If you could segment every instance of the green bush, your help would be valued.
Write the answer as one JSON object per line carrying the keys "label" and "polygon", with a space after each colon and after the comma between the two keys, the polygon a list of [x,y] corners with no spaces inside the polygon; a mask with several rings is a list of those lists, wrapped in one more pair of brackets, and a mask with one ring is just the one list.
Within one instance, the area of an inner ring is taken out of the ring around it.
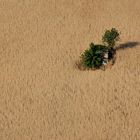
{"label": "green bush", "polygon": [[100,44],[94,45],[96,44],[91,43],[89,49],[85,50],[83,54],[81,55],[82,65],[83,66],[85,67],[83,68],[93,68],[97,69],[101,67],[102,65],[106,65],[109,61],[113,59],[116,52],[116,50],[114,48],[116,41],[118,41],[119,37],[119,35],[118,31],[114,28],[110,29],[112,30],[106,30],[105,34],[103,35],[102,40],[105,45],[98,45]]}
{"label": "green bush", "polygon": [[108,51],[108,48],[106,46],[102,45],[94,45],[92,42],[90,45],[90,48],[86,50],[85,51],[82,55],[81,58],[82,56],[83,65],[88,68],[100,68],[101,64],[102,66],[103,61],[103,57],[104,53]]}
{"label": "green bush", "polygon": [[109,48],[113,48],[115,45],[116,41],[120,40],[119,39],[119,35],[120,35],[116,29],[114,28],[110,29],[112,30],[106,30],[104,36],[103,34],[102,40]]}

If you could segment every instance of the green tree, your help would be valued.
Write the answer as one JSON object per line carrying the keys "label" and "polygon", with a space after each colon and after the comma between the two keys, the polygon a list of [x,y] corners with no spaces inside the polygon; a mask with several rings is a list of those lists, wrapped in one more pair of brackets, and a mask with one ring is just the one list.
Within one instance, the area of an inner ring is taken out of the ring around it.
{"label": "green tree", "polygon": [[98,68],[102,65],[103,59],[103,55],[108,49],[106,46],[102,45],[94,45],[92,42],[90,45],[90,48],[84,51],[84,52],[81,57],[82,57],[82,60],[85,67],[90,68]]}
{"label": "green tree", "polygon": [[102,40],[104,44],[108,46],[110,48],[114,48],[114,47],[116,43],[116,41],[120,40],[119,39],[119,35],[120,35],[118,31],[114,28],[110,29],[112,30],[106,30],[104,35],[102,36]]}

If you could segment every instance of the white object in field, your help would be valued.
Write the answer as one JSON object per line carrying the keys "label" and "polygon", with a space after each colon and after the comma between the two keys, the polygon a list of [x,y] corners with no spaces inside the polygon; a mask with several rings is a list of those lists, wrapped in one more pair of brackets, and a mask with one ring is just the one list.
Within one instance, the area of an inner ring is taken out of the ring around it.
{"label": "white object in field", "polygon": [[108,59],[104,59],[102,63],[103,65],[107,65],[108,61]]}
{"label": "white object in field", "polygon": [[107,65],[107,63],[103,61],[103,65]]}
{"label": "white object in field", "polygon": [[104,58],[108,59],[108,53],[105,53],[104,56]]}

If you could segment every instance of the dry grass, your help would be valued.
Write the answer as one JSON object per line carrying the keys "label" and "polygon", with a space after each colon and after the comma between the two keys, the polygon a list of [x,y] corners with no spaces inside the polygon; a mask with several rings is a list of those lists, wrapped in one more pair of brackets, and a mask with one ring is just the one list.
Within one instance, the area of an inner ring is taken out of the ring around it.
{"label": "dry grass", "polygon": [[140,44],[132,48],[122,49],[118,51],[115,65],[112,68],[105,71],[81,71],[75,68],[75,64],[79,59],[79,55],[88,47],[90,42],[98,42],[104,30],[114,27],[121,31],[121,44],[129,41],[136,42],[140,42],[140,1],[138,0],[73,0],[0,0],[0,140],[140,140],[140,60]]}

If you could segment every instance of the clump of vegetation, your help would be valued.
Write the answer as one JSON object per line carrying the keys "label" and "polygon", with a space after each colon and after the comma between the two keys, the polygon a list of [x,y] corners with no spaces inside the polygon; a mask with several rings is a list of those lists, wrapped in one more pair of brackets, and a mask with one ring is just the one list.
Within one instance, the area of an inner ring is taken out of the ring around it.
{"label": "clump of vegetation", "polygon": [[[114,47],[116,43],[119,39],[119,35],[120,35],[118,31],[114,28],[110,29],[112,30],[106,30],[104,36],[103,34],[102,40],[104,44],[104,45],[97,44],[91,43],[89,48],[84,51],[81,56],[81,59],[82,67],[89,69],[98,69],[102,67],[103,66],[107,65],[110,61],[114,59],[114,57],[116,53],[116,51]],[[115,61],[111,61],[113,62]]]}
{"label": "clump of vegetation", "polygon": [[119,38],[119,34],[120,35],[118,31],[114,28],[110,29],[112,30],[106,30],[104,35],[102,36],[102,40],[104,44],[106,44],[109,48],[113,48],[115,45],[117,40],[118,42]]}
{"label": "clump of vegetation", "polygon": [[86,50],[85,51],[82,55],[81,57],[83,61],[83,65],[86,67],[91,68],[98,68],[102,65],[104,53],[106,53],[108,49],[106,46],[100,45],[94,45],[92,42],[90,45],[90,48]]}

